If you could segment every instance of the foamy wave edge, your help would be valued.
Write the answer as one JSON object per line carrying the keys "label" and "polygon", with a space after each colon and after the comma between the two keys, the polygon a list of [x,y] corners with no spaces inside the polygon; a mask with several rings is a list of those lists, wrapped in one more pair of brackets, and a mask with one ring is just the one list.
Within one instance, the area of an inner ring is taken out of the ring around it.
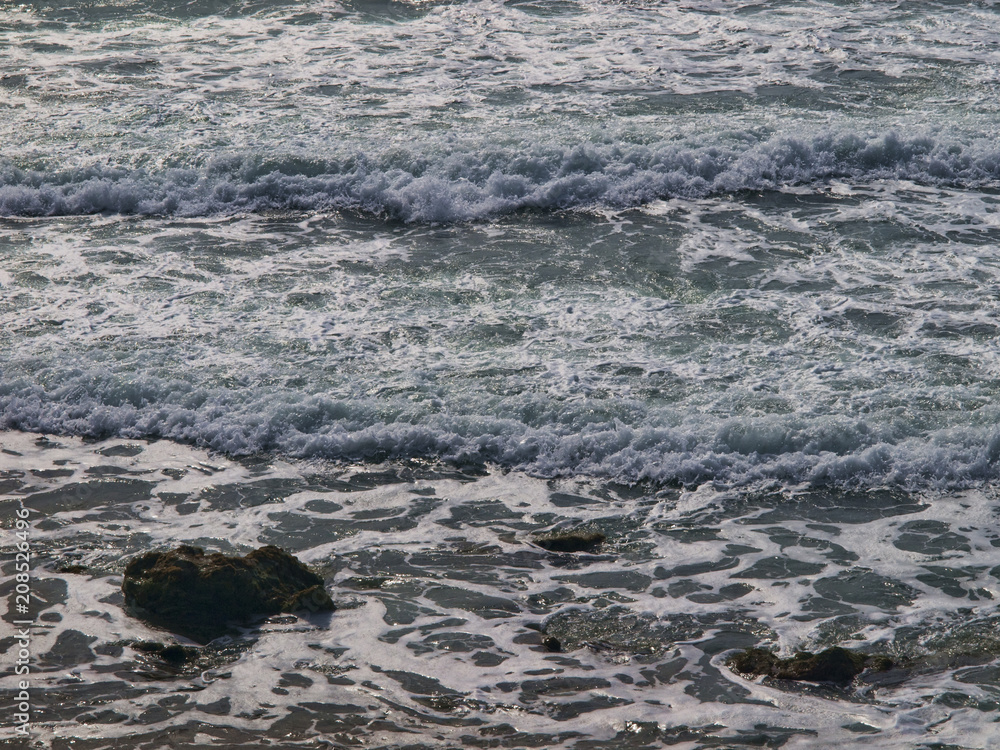
{"label": "foamy wave edge", "polygon": [[287,210],[300,211],[354,210],[409,222],[448,222],[481,219],[527,209],[628,208],[667,198],[695,198],[751,190],[774,190],[826,180],[906,179],[924,183],[978,186],[1000,180],[1000,145],[986,136],[960,141],[926,136],[907,138],[891,132],[877,136],[828,134],[807,138],[778,137],[742,145],[691,147],[676,145],[585,144],[566,148],[534,147],[523,150],[488,147],[431,154],[393,149],[381,155],[356,154],[338,159],[295,156],[268,158],[251,155],[222,155],[197,168],[172,168],[156,171],[100,165],[54,172],[25,169],[0,161],[0,216],[27,217],[98,214],[198,216]]}
{"label": "foamy wave edge", "polygon": [[358,461],[425,459],[461,465],[491,465],[542,477],[588,476],[630,483],[642,481],[690,486],[712,483],[719,487],[804,486],[852,489],[959,490],[1000,479],[1000,407],[972,425],[921,430],[902,422],[882,423],[837,415],[770,415],[748,418],[693,416],[673,426],[635,404],[635,422],[626,425],[618,417],[586,422],[593,403],[549,423],[528,424],[513,416],[443,412],[400,415],[396,421],[380,421],[378,405],[291,394],[236,400],[229,395],[179,392],[160,400],[131,403],[95,395],[81,396],[72,384],[61,393],[47,393],[38,386],[16,387],[0,386],[0,429],[95,438],[168,439],[237,456],[264,453],[295,458]]}

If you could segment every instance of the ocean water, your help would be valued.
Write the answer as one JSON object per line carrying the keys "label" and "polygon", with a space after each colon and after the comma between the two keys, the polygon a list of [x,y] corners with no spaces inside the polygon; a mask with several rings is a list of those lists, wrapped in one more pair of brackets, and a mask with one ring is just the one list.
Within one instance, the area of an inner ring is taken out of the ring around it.
{"label": "ocean water", "polygon": [[[1000,9],[995,2],[484,0],[115,1],[0,3],[0,524],[3,528],[0,705],[15,696],[15,517],[29,508],[32,557],[32,737],[25,742],[8,722],[0,741],[19,747],[543,748],[991,748],[1000,736],[1000,63]],[[201,648],[196,662],[172,666],[136,644],[184,642],[123,610],[120,575],[131,556],[181,543],[234,553],[277,543],[322,573],[339,610],[331,617],[279,616]],[[745,678],[725,666],[734,650],[757,645],[787,654],[838,645],[893,657],[898,667],[839,686]],[[534,536],[577,527],[607,535],[591,553],[549,553]]]}

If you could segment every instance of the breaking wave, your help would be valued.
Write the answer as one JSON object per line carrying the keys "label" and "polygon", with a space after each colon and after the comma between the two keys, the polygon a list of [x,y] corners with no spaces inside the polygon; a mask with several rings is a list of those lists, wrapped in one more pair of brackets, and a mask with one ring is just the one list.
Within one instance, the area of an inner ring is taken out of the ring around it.
{"label": "breaking wave", "polygon": [[389,404],[265,390],[243,393],[195,386],[186,382],[141,378],[123,382],[90,374],[72,378],[51,391],[19,380],[0,385],[0,428],[97,438],[169,439],[235,455],[270,453],[297,457],[342,460],[430,459],[463,464],[491,464],[540,476],[597,476],[628,482],[647,480],[691,486],[712,482],[720,486],[805,485],[850,488],[957,489],[1000,478],[1000,410],[988,406],[967,424],[925,428],[906,420],[807,414],[770,415],[738,418],[690,414],[681,419],[634,401],[612,405],[588,400],[564,404],[536,421],[524,418],[533,404],[514,402],[501,411],[489,408],[439,411],[415,409],[411,404]]}
{"label": "breaking wave", "polygon": [[119,214],[195,216],[280,210],[314,211],[354,210],[408,222],[448,222],[480,219],[521,210],[627,208],[664,198],[695,198],[751,190],[776,190],[832,179],[859,181],[906,179],[924,183],[981,186],[1000,179],[1000,148],[991,139],[979,138],[962,143],[925,136],[906,138],[893,132],[869,138],[854,134],[827,134],[805,139],[776,136],[753,143],[748,135],[741,145],[690,147],[678,145],[585,144],[567,148],[537,147],[522,150],[488,147],[431,154],[394,149],[381,155],[355,154],[341,159],[245,156],[217,157],[202,167],[152,171],[103,166],[57,171],[31,170],[0,163],[0,216],[51,216],[93,214]]}

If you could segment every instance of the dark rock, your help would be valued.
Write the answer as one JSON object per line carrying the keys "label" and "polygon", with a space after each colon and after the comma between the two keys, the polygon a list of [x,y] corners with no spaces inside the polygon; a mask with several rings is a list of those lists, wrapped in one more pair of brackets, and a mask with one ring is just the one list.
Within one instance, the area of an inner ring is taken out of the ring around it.
{"label": "dark rock", "polygon": [[173,644],[164,648],[159,654],[161,658],[169,663],[178,664],[183,663],[197,657],[197,652],[192,649],[185,648],[177,644]]}
{"label": "dark rock", "polygon": [[560,641],[553,636],[547,636],[542,637],[542,644],[548,652],[558,653],[562,651],[562,645]]}
{"label": "dark rock", "polygon": [[146,641],[132,643],[132,647],[137,650],[146,653],[153,654],[169,664],[178,665],[194,660],[199,656],[196,649],[183,647],[178,644],[166,645],[158,642]]}
{"label": "dark rock", "polygon": [[533,539],[534,543],[547,550],[554,552],[594,552],[606,539],[606,535],[598,531],[578,529],[576,530],[558,530],[535,535]]}
{"label": "dark rock", "polygon": [[216,553],[206,555],[201,548],[183,545],[172,551],[147,553],[131,561],[125,570],[122,588],[126,604],[135,614],[151,623],[200,642],[206,642],[226,633],[230,623],[247,624],[256,617],[307,609],[312,612],[334,610],[334,605],[323,588],[323,580],[295,558],[275,546],[267,546],[241,557],[231,557]]}
{"label": "dark rock", "polygon": [[694,616],[683,614],[659,617],[647,612],[636,612],[619,605],[597,607],[569,606],[547,618],[542,626],[542,635],[558,640],[562,652],[571,652],[584,647],[603,652],[647,656],[659,655],[679,642],[702,638],[705,629]]}
{"label": "dark rock", "polygon": [[865,670],[884,671],[892,668],[893,663],[888,657],[867,655],[839,647],[833,647],[818,653],[800,652],[788,659],[780,659],[772,652],[758,648],[750,648],[730,658],[727,663],[735,671],[744,675],[767,676],[779,679],[798,680],[816,682],[848,683]]}

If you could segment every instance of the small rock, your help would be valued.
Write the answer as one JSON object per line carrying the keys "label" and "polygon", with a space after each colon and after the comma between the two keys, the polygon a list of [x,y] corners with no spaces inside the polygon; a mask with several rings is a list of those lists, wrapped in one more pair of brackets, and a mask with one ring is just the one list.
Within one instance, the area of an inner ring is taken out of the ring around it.
{"label": "small rock", "polygon": [[159,656],[165,661],[174,664],[181,664],[197,657],[197,651],[183,647],[177,644],[173,644],[164,648],[159,652]]}
{"label": "small rock", "polygon": [[131,646],[136,650],[155,655],[167,663],[174,665],[179,665],[189,661],[192,661],[198,657],[198,650],[191,648],[187,648],[177,644],[165,645],[158,642],[148,641],[134,642]]}
{"label": "small rock", "polygon": [[558,639],[553,636],[547,635],[542,637],[542,646],[548,651],[554,653],[558,653],[562,651],[562,644]]}
{"label": "small rock", "polygon": [[533,537],[533,542],[544,549],[554,552],[594,552],[606,539],[606,535],[599,531],[578,529],[576,530],[559,530],[538,534]]}
{"label": "small rock", "polygon": [[207,554],[200,548],[184,545],[168,552],[150,552],[132,560],[125,569],[122,587],[126,604],[135,614],[151,623],[200,642],[206,642],[226,633],[230,623],[249,624],[255,617],[307,609],[312,612],[334,610],[334,605],[323,588],[323,580],[291,555],[274,546],[267,546],[241,557],[226,556],[219,553]]}
{"label": "small rock", "polygon": [[735,671],[744,675],[767,676],[779,679],[798,680],[816,682],[848,683],[867,668],[873,671],[885,671],[892,668],[893,662],[885,656],[871,656],[839,647],[833,647],[815,654],[808,652],[800,652],[788,659],[780,659],[772,652],[758,648],[750,648],[730,658],[727,663]]}

